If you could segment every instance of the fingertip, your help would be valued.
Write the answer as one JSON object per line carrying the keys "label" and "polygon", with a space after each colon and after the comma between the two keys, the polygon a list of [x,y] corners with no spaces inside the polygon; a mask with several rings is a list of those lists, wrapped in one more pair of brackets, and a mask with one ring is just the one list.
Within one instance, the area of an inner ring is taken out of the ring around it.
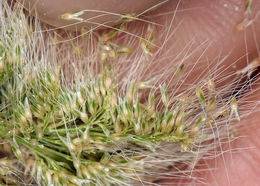
{"label": "fingertip", "polygon": [[[109,1],[104,1],[100,0],[96,1],[88,0],[73,0],[75,1],[67,0],[57,0],[53,1],[49,0],[41,1],[28,0],[24,0],[23,2],[26,8],[35,15],[37,10],[37,16],[43,21],[53,26],[57,27],[61,27],[65,29],[75,30],[80,30],[81,26],[87,29],[98,28],[103,28],[107,26],[111,26],[120,23],[120,14],[131,14],[136,15],[140,14],[146,10],[161,4],[161,0],[146,0],[138,1],[140,0],[124,1],[117,0]],[[81,15],[76,18],[80,19],[63,19],[63,15],[67,13],[71,14],[82,11]]]}

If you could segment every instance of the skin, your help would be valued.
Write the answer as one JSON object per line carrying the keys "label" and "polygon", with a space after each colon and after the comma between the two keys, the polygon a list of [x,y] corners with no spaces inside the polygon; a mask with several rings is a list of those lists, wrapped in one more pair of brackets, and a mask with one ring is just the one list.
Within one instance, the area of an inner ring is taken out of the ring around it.
{"label": "skin", "polygon": [[[241,32],[234,34],[232,32],[235,26],[243,20],[244,8],[245,1],[237,0],[232,1],[218,0],[209,1],[203,0],[198,1],[181,1],[180,5],[181,9],[188,9],[185,12],[177,14],[174,20],[175,24],[183,20],[183,22],[173,36],[169,40],[168,45],[164,48],[170,47],[177,54],[182,49],[178,46],[185,46],[192,38],[194,41],[194,48],[207,40],[212,41],[211,45],[200,59],[213,59],[216,54],[220,54],[224,56],[228,54],[228,58],[223,65],[228,65],[237,60],[237,68],[226,68],[227,72],[234,72],[242,68],[254,58],[259,57],[260,53],[258,48],[260,43],[260,37],[254,38],[253,28],[256,33],[260,33],[260,20],[256,20],[253,26],[247,28]],[[240,150],[239,153],[227,152],[223,155],[213,160],[209,160],[200,164],[205,164],[199,168],[211,169],[211,171],[203,171],[197,175],[206,183],[210,185],[229,185],[233,186],[254,185],[258,185],[260,181],[260,170],[259,141],[260,131],[257,125],[260,120],[259,113],[260,106],[258,104],[254,112],[248,116],[242,119],[240,128],[235,133],[236,136],[244,136],[239,139],[234,141],[228,149],[244,148],[244,150]],[[260,100],[259,81],[256,81],[249,91],[253,91],[258,90],[252,95],[247,100],[255,102]],[[255,0],[253,5],[253,8],[250,14],[250,18],[254,18],[260,9],[260,1]],[[169,4],[157,11],[167,12],[176,7],[178,2],[176,1],[170,1]],[[201,54],[200,50],[192,56],[196,60]],[[167,182],[184,182],[184,180],[164,180]],[[186,81],[193,79],[197,76],[194,72]],[[164,20],[168,20],[165,15]],[[164,22],[161,18],[160,22]],[[244,55],[248,52],[248,56]],[[172,48],[172,45],[177,46]],[[229,49],[232,49],[231,54]],[[213,60],[211,63],[215,63]]]}
{"label": "skin", "polygon": [[[130,1],[114,0],[110,1],[94,0],[57,0],[53,1],[45,0],[24,0],[24,4],[34,15],[36,13],[40,16],[41,20],[51,25],[58,27],[62,27],[65,29],[74,30],[78,30],[83,27],[89,29],[94,27],[101,28],[105,28],[98,24],[103,24],[111,26],[119,23],[120,19],[118,19],[118,16],[95,12],[87,12],[82,16],[80,16],[86,20],[89,19],[89,20],[82,24],[75,25],[76,21],[71,21],[60,19],[59,16],[65,13],[71,13],[76,12],[80,10],[98,10],[117,13],[120,14],[132,14],[136,15],[141,14],[147,9],[157,5],[161,0],[134,0]],[[74,23],[74,26],[68,26],[68,25]]]}
{"label": "skin", "polygon": [[[244,12],[245,1],[241,0],[196,0],[192,1],[184,0],[181,1],[171,0],[159,8],[145,14],[152,19],[152,21],[166,26],[164,27],[156,26],[157,32],[164,36],[158,43],[154,51],[158,53],[158,59],[166,54],[163,53],[170,50],[172,55],[176,55],[180,53],[183,46],[189,45],[192,39],[191,51],[197,49],[189,58],[184,61],[187,63],[195,63],[198,59],[201,61],[209,61],[209,63],[204,63],[205,66],[195,66],[194,72],[187,78],[186,82],[193,82],[193,79],[197,76],[200,69],[209,66],[214,66],[217,62],[213,60],[216,56],[228,56],[223,64],[226,68],[225,73],[235,72],[244,67],[252,60],[260,55],[259,47],[260,41],[260,36],[254,33],[260,33],[260,20],[257,14],[260,10],[260,0],[254,0],[252,8],[248,15],[250,19],[255,19],[254,23],[250,26],[239,32],[234,34],[233,31],[237,24],[241,23],[245,17]],[[260,105],[257,105],[252,113],[242,119],[240,123],[241,127],[235,131],[234,135],[241,137],[237,140],[233,141],[227,149],[232,149],[245,148],[237,153],[231,150],[213,160],[202,161],[200,168],[209,170],[198,173],[194,173],[194,176],[198,176],[206,183],[210,185],[229,185],[233,186],[252,185],[258,185],[260,182],[260,155],[260,141],[258,139],[260,135],[260,129],[256,126],[260,120]],[[48,12],[62,12],[62,10],[71,12],[77,9],[75,7],[77,3],[66,1],[63,6],[50,6],[54,2],[45,0],[47,6],[39,6],[39,15],[44,21],[57,26],[61,26],[68,23],[64,22],[56,23],[58,16]],[[248,91],[254,92],[251,96],[247,98],[247,101],[255,102],[260,100],[259,81],[255,81]],[[173,62],[166,59],[160,62],[159,67],[154,61],[154,71],[160,67],[168,65]],[[97,8],[93,3],[92,9],[101,9],[106,7],[105,1],[101,1]],[[182,183],[186,180],[164,180],[160,183]],[[136,30],[140,23],[134,22],[129,25],[129,30]],[[169,33],[173,33],[165,43],[166,34],[165,28],[169,28]],[[145,6],[133,3],[137,9],[142,11]],[[114,8],[105,10],[112,12],[117,12],[116,6],[111,6]],[[173,10],[185,10],[183,11],[178,11],[173,20]],[[236,61],[236,66],[228,66]],[[210,41],[204,47],[203,43]],[[157,16],[163,13],[167,13],[162,16]],[[51,19],[56,20],[52,23]],[[117,8],[121,9],[119,4]],[[128,7],[124,4],[123,7]],[[48,16],[43,13],[49,14]]]}

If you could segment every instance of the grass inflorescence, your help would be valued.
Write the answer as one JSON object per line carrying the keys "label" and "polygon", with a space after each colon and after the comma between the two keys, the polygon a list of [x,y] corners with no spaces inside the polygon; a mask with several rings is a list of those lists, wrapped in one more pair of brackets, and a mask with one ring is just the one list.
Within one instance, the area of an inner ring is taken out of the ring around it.
{"label": "grass inflorescence", "polygon": [[[136,52],[129,47],[118,45],[107,41],[116,35],[120,27],[99,36],[99,44],[96,49],[98,65],[88,65],[97,71],[86,75],[77,72],[71,79],[67,77],[61,64],[51,57],[57,54],[57,50],[45,45],[44,36],[34,30],[39,27],[37,21],[30,23],[19,6],[10,7],[1,1],[0,44],[0,101],[0,132],[1,142],[0,179],[3,184],[17,184],[62,185],[121,185],[150,184],[157,179],[166,177],[169,166],[179,166],[180,170],[187,165],[195,165],[198,160],[196,157],[203,155],[216,147],[212,142],[217,138],[213,134],[216,129],[226,131],[225,124],[240,118],[236,97],[231,95],[224,99],[211,78],[201,80],[198,84],[187,91],[173,98],[166,84],[155,85],[152,79],[132,79],[125,87],[121,87],[113,64],[117,59],[117,55],[126,55]],[[147,60],[152,55],[152,48],[153,36],[151,27],[149,27],[145,36],[140,42],[140,46],[144,54],[143,60]],[[179,79],[185,65],[174,67],[173,78]],[[55,39],[51,34],[49,40]]]}

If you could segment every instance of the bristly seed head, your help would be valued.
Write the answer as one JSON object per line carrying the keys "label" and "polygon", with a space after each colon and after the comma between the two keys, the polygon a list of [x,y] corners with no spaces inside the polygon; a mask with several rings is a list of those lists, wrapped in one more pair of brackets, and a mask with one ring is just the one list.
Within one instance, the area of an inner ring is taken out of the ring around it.
{"label": "bristly seed head", "polygon": [[[62,65],[52,56],[60,54],[56,45],[46,46],[42,43],[44,39],[31,29],[26,18],[15,16],[16,21],[9,17],[4,17],[0,21],[0,40],[1,48],[0,69],[1,95],[0,134],[2,142],[9,142],[11,149],[5,149],[15,161],[9,162],[5,159],[1,159],[0,164],[7,166],[15,166],[20,177],[21,163],[37,184],[56,185],[114,185],[119,184],[136,185],[153,180],[159,175],[163,175],[162,170],[167,170],[168,165],[177,162],[185,166],[194,155],[203,155],[212,146],[197,147],[201,144],[206,144],[214,138],[212,134],[225,119],[240,118],[237,100],[233,97],[223,101],[212,79],[200,81],[196,87],[185,91],[180,95],[175,95],[171,84],[158,82],[157,77],[146,80],[146,76],[134,70],[125,82],[125,77],[121,78],[121,65],[118,61],[134,55],[136,59],[133,66],[139,68],[148,61],[153,54],[152,50],[155,45],[154,27],[150,25],[140,42],[141,54],[127,46],[119,45],[114,42],[121,31],[127,27],[124,23],[117,27],[98,37],[93,50],[90,59],[83,58],[84,48],[74,42],[66,43],[63,47],[70,47],[68,57],[69,61],[77,59],[83,63],[75,64],[75,69],[69,69],[70,75],[66,75],[66,59],[61,59]],[[74,13],[61,14],[60,19],[70,20],[85,21],[80,17],[85,11],[81,11]],[[180,63],[170,74],[177,80],[182,80],[184,64]],[[249,67],[241,73],[250,75],[259,63],[258,59]],[[121,15],[120,19],[128,22],[137,19],[134,15]],[[176,153],[177,160],[172,157],[171,153]],[[187,155],[177,154],[184,150]],[[55,39],[53,35],[48,35],[51,39]],[[11,42],[6,42],[6,35]],[[17,29],[23,27],[25,31]],[[63,49],[61,54],[65,55]],[[2,24],[3,19],[6,23]]]}

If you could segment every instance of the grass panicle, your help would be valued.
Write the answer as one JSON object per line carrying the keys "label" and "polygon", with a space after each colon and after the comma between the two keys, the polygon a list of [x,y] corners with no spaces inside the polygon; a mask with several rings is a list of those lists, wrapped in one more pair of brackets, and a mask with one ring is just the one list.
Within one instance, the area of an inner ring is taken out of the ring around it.
{"label": "grass panicle", "polygon": [[[140,76],[130,77],[128,83],[122,83],[115,67],[116,60],[123,55],[134,55],[135,51],[128,46],[119,45],[113,42],[113,38],[118,34],[123,26],[118,27],[98,36],[98,45],[92,51],[94,57],[84,62],[86,70],[83,74],[75,64],[69,76],[63,63],[64,58],[56,57],[64,54],[54,45],[48,45],[46,41],[54,41],[56,36],[50,34],[44,35],[37,31],[40,27],[37,19],[33,21],[25,15],[22,9],[1,2],[0,39],[0,136],[1,142],[0,175],[0,181],[4,184],[12,185],[17,184],[60,185],[119,185],[154,184],[155,180],[167,177],[168,166],[182,166],[196,164],[195,157],[204,155],[217,146],[211,142],[216,138],[213,133],[217,130],[221,135],[226,136],[227,123],[240,118],[236,99],[233,95],[223,100],[223,93],[217,89],[212,78],[203,79],[186,91],[178,96],[172,96],[172,91],[165,82],[157,85],[155,78],[145,79]],[[148,27],[147,32],[140,42],[140,50],[143,54],[141,60],[146,61],[152,56],[154,37],[152,27]],[[173,77],[176,81],[181,78],[186,66],[177,64],[173,69]],[[63,14],[62,19],[80,19],[81,11],[73,14]],[[78,60],[72,55],[81,56],[82,54],[72,50],[71,58]],[[125,15],[121,18],[130,21],[136,17]]]}

